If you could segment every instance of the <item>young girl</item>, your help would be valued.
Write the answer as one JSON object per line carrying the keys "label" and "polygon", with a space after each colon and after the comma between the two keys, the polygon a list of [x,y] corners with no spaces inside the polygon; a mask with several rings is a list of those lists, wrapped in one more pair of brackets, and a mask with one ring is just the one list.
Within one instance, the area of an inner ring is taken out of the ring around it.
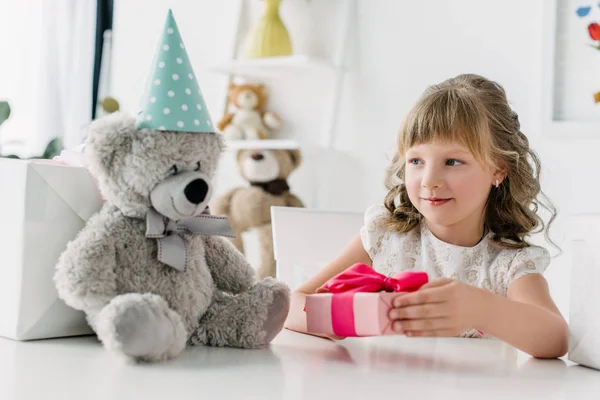
{"label": "young girl", "polygon": [[306,319],[303,311],[306,294],[312,293],[329,279],[356,263],[363,263],[388,276],[404,270],[427,271],[431,282],[414,293],[398,295],[389,314],[396,332],[410,336],[497,337],[537,358],[561,357],[567,353],[568,326],[550,296],[547,283],[542,275],[549,263],[549,254],[546,249],[528,244],[526,237],[537,228],[547,231],[547,227],[536,213],[539,203],[551,213],[550,223],[556,214],[553,206],[540,201],[539,161],[520,129],[518,118],[509,106],[504,89],[498,84],[477,75],[460,75],[428,89],[407,116],[398,141],[398,152],[387,171],[386,184],[389,191],[383,202],[366,209],[364,226],[338,257],[294,292],[286,328],[306,333]]}

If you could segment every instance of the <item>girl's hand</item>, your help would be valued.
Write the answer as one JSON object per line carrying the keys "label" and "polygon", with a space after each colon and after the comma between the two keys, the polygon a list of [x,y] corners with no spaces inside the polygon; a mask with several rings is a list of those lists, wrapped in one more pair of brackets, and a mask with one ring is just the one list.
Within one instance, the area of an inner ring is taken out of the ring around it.
{"label": "girl's hand", "polygon": [[390,311],[389,315],[393,322],[392,328],[399,333],[403,333],[409,336],[456,336],[469,329],[475,328],[480,320],[481,310],[485,310],[485,291],[470,285],[452,279],[442,278],[431,282],[421,287],[418,291],[400,296],[394,299],[393,307]]}

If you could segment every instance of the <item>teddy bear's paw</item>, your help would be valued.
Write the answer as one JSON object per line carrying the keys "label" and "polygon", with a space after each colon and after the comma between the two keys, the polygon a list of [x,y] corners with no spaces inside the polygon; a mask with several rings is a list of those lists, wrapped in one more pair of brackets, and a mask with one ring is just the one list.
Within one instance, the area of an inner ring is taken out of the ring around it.
{"label": "teddy bear's paw", "polygon": [[241,129],[233,125],[228,125],[223,131],[223,133],[224,137],[228,140],[242,140],[244,139],[244,135]]}
{"label": "teddy bear's paw", "polygon": [[264,344],[270,343],[273,339],[282,329],[289,312],[290,304],[290,290],[288,286],[283,283],[270,278],[266,278],[259,284],[266,286],[272,291],[273,299],[271,303],[268,307],[268,314],[263,326],[263,330],[265,333],[264,339]]}
{"label": "teddy bear's paw", "polygon": [[115,297],[100,313],[96,321],[98,336],[107,348],[137,361],[155,362],[174,358],[182,351],[185,346],[187,335],[182,319],[175,311],[171,310],[165,300],[159,296],[152,294],[142,294],[132,293]]}
{"label": "teddy bear's paw", "polygon": [[263,118],[264,122],[266,126],[272,129],[279,129],[281,126],[281,122],[277,115],[277,114],[270,112],[266,112]]}
{"label": "teddy bear's paw", "polygon": [[248,290],[236,295],[216,291],[211,305],[204,315],[200,318],[198,327],[190,336],[190,344],[195,345],[226,346],[244,348],[261,348],[265,346],[281,331],[289,310],[290,300],[290,290],[286,285],[271,278],[268,278],[257,283]]}

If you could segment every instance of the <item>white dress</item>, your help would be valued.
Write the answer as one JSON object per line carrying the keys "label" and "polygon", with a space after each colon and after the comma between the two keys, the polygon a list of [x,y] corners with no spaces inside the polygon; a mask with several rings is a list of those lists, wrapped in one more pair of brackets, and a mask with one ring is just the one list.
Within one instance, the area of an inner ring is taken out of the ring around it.
{"label": "white dress", "polygon": [[[446,243],[435,237],[423,222],[409,233],[402,233],[385,230],[382,226],[390,212],[382,205],[373,205],[366,210],[364,224],[360,232],[363,245],[372,260],[372,267],[380,273],[389,276],[401,271],[424,271],[428,273],[430,280],[442,277],[452,278],[506,297],[508,285],[525,274],[536,273],[543,274],[549,264],[550,258],[548,251],[542,247],[534,246],[518,249],[508,249],[500,246],[492,240],[493,233],[489,233],[474,247],[463,247]],[[462,333],[460,337],[483,337],[480,333],[473,329]]]}

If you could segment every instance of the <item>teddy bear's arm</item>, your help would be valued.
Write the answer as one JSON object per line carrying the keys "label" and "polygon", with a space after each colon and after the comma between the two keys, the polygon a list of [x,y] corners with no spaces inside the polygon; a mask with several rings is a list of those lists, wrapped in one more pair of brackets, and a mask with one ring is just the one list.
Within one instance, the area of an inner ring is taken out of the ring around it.
{"label": "teddy bear's arm", "polygon": [[264,112],[262,118],[264,123],[267,127],[272,129],[276,129],[280,128],[281,124],[281,121],[277,113],[271,112]]}
{"label": "teddy bear's arm", "polygon": [[231,219],[230,213],[231,211],[231,203],[232,199],[235,194],[240,188],[234,188],[222,195],[213,200],[213,201],[210,205],[210,210],[213,215],[217,215],[226,216]]}
{"label": "teddy bear's arm", "polygon": [[286,205],[290,207],[304,207],[304,205],[303,203],[298,197],[291,193],[288,193],[287,196],[286,201]]}
{"label": "teddy bear's arm", "polygon": [[104,224],[96,216],[95,220],[90,220],[74,240],[70,242],[60,257],[56,269],[54,280],[59,296],[70,306],[76,309],[86,311],[98,310],[108,303],[116,294],[116,280],[115,269],[116,265],[114,239],[113,235],[109,233]]}
{"label": "teddy bear's arm", "polygon": [[217,125],[217,128],[222,131],[224,130],[226,126],[230,124],[234,116],[234,114],[232,113],[227,113],[221,118]]}
{"label": "teddy bear's arm", "polygon": [[239,293],[244,291],[254,284],[255,280],[255,272],[252,266],[248,263],[243,254],[238,251],[229,240],[216,236],[202,236],[205,242],[206,256],[206,261],[216,286],[221,290],[232,293]]}

